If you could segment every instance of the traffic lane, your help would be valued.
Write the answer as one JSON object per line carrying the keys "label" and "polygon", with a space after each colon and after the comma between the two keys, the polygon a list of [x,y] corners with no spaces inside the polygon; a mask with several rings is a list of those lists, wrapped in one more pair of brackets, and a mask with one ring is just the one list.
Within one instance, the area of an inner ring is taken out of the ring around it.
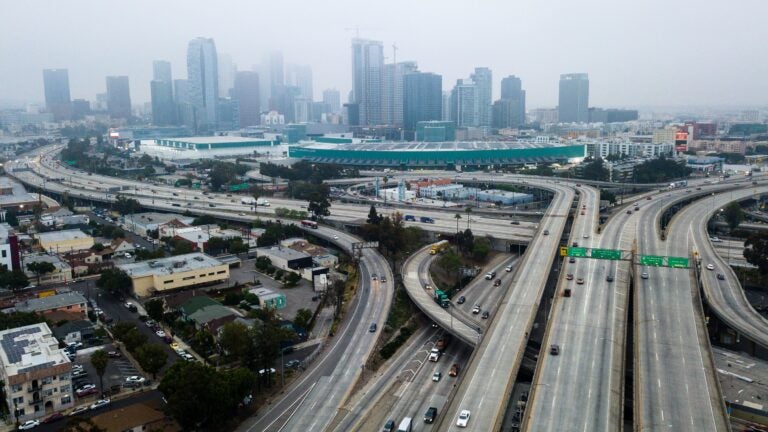
{"label": "traffic lane", "polygon": [[[115,410],[123,408],[138,403],[144,403],[160,407],[164,405],[162,393],[157,390],[148,390],[134,395],[130,397],[113,401],[108,408],[104,408],[91,411],[86,411],[75,417],[82,418],[89,418]],[[67,416],[66,418],[50,424],[42,424],[33,430],[45,432],[54,432],[62,430],[66,424],[72,417]]]}

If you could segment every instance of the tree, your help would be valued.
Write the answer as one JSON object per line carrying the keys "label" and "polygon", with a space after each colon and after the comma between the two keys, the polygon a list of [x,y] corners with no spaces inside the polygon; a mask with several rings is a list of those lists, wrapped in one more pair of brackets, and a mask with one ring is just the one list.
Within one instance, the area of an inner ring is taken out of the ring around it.
{"label": "tree", "polygon": [[294,324],[299,327],[303,329],[308,331],[311,322],[312,316],[312,311],[305,308],[303,308],[298,310],[294,319]]}
{"label": "tree", "polygon": [[107,353],[102,349],[92,352],[90,359],[91,363],[96,371],[100,381],[100,389],[102,394],[104,393],[103,382],[103,376],[106,370],[107,365],[109,360]]}
{"label": "tree", "polygon": [[44,317],[33,312],[12,312],[10,313],[0,313],[0,330],[4,330],[16,328],[38,323],[46,322]]}
{"label": "tree", "polygon": [[744,213],[740,206],[737,202],[733,202],[724,208],[724,215],[723,215],[731,230],[735,229],[744,219]]}
{"label": "tree", "polygon": [[746,260],[751,264],[757,266],[761,274],[768,274],[768,232],[760,232],[749,236],[745,242],[745,248],[743,253]]}
{"label": "tree", "polygon": [[219,372],[212,368],[195,362],[176,362],[165,374],[158,389],[163,393],[167,401],[166,411],[178,421],[183,430],[226,430],[225,425],[235,412],[238,402],[237,395],[230,387],[231,381],[227,379],[229,372]]}
{"label": "tree", "polygon": [[191,344],[192,348],[198,353],[206,357],[212,353],[215,345],[215,342],[213,336],[209,331],[203,330],[198,330],[194,335],[192,339]]}
{"label": "tree", "polygon": [[462,218],[460,214],[458,213],[457,212],[454,216],[454,217],[456,220],[456,231],[458,234],[459,230],[459,220]]}
{"label": "tree", "polygon": [[366,222],[369,224],[378,225],[380,222],[380,218],[374,205],[371,205],[368,216]]}
{"label": "tree", "polygon": [[602,158],[597,158],[592,161],[585,164],[581,173],[581,178],[589,180],[608,181],[610,177],[609,170],[605,168],[604,163]]}
{"label": "tree", "polygon": [[132,198],[127,198],[123,196],[118,196],[116,202],[114,203],[114,207],[119,213],[123,215],[135,213],[139,212],[141,208],[141,204],[136,200]]}
{"label": "tree", "polygon": [[[312,193],[309,197],[309,203],[307,209],[316,218],[330,215],[329,209],[331,205],[329,199],[327,188],[318,188],[318,190]],[[324,184],[319,186],[325,186]]]}
{"label": "tree", "polygon": [[151,373],[155,380],[158,372],[164,367],[167,362],[167,353],[161,345],[145,343],[136,349],[136,358],[143,370],[148,373]]}
{"label": "tree", "polygon": [[470,225],[471,220],[472,208],[469,206],[468,205],[465,209],[465,213],[467,214],[467,229],[470,229],[471,226]]}
{"label": "tree", "polygon": [[18,218],[15,211],[10,209],[8,210],[7,211],[5,221],[9,224],[14,227],[17,227],[19,223]]}
{"label": "tree", "polygon": [[27,264],[27,269],[32,272],[36,274],[37,280],[39,286],[41,275],[53,272],[56,268],[52,263],[43,261],[38,262],[32,262]]}
{"label": "tree", "polygon": [[181,240],[174,243],[173,249],[171,252],[172,256],[187,254],[192,252],[195,250],[195,246],[191,243],[187,241]]}
{"label": "tree", "polygon": [[0,269],[0,288],[11,289],[9,290],[15,291],[26,287],[29,285],[29,281],[25,273],[20,270],[16,270],[8,271],[6,267],[2,266]]}
{"label": "tree", "polygon": [[223,326],[219,343],[224,352],[227,357],[239,360],[245,360],[245,354],[250,351],[250,347],[254,342],[251,336],[250,330],[244,324],[236,322],[230,322]]}
{"label": "tree", "polygon": [[144,306],[148,316],[159,323],[162,320],[164,309],[162,300],[158,299],[153,299],[146,302]]}
{"label": "tree", "polygon": [[127,295],[130,293],[132,286],[132,280],[130,276],[122,270],[113,268],[102,271],[100,278],[96,281],[96,286],[106,290],[113,294],[120,294]]}
{"label": "tree", "polygon": [[192,225],[195,226],[206,225],[215,224],[216,220],[213,216],[209,215],[202,215],[197,217],[192,221]]}

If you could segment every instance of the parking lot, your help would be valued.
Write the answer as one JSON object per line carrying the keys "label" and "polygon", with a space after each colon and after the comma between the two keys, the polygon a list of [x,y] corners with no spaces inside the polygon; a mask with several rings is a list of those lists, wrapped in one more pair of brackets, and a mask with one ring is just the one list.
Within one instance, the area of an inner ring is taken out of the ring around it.
{"label": "parking lot", "polygon": [[[103,379],[104,392],[108,392],[112,389],[120,388],[120,392],[132,391],[124,385],[128,376],[142,376],[142,372],[132,365],[131,362],[122,355],[118,357],[110,357]],[[83,367],[84,373],[78,376],[73,376],[73,391],[87,384],[94,384],[98,390],[100,384],[98,375],[90,360],[91,354],[99,349],[103,349],[108,352],[117,350],[111,343],[102,347],[96,347],[78,351],[74,363]],[[93,393],[82,397],[78,397],[76,404],[98,398],[98,393]]]}

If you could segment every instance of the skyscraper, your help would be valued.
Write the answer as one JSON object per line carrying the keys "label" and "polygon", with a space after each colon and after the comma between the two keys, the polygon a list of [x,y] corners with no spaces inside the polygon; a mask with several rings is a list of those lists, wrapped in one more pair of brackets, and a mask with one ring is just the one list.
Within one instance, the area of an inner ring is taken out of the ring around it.
{"label": "skyscraper", "polygon": [[515,128],[525,124],[525,92],[522,88],[521,80],[517,77],[513,75],[502,79],[501,84],[501,99],[494,102],[493,107],[493,126],[499,128]]}
{"label": "skyscraper", "polygon": [[218,87],[218,65],[216,48],[213,39],[199,37],[190,41],[187,52],[188,94],[189,101],[194,110],[194,127],[198,130],[215,128],[217,120],[219,92]]}
{"label": "skyscraper", "polygon": [[239,71],[235,76],[233,98],[237,100],[239,105],[239,123],[240,127],[247,127],[259,124],[260,118],[259,76],[256,72],[248,71]]}
{"label": "skyscraper", "polygon": [[473,127],[478,126],[479,116],[477,100],[477,87],[474,81],[470,79],[459,79],[451,92],[451,120],[455,122],[457,127]]}
{"label": "skyscraper", "polygon": [[411,132],[415,131],[417,123],[421,121],[441,120],[442,114],[442,76],[432,73],[415,72],[404,75],[404,82],[403,98],[404,104],[404,126],[406,131]]}
{"label": "skyscraper", "polygon": [[54,120],[58,121],[69,120],[71,117],[71,97],[67,69],[44,69],[43,71],[45,100],[47,110],[53,114]]}
{"label": "skyscraper", "polygon": [[313,78],[311,65],[292,65],[291,70],[291,80],[286,80],[286,84],[295,86],[300,89],[302,97],[310,101],[310,102],[314,100],[313,91]]}
{"label": "skyscraper", "polygon": [[167,61],[161,60],[155,60],[153,63],[153,80],[157,80],[161,81],[172,82],[171,63]]}
{"label": "skyscraper", "polygon": [[404,76],[409,73],[418,71],[417,63],[412,61],[387,64],[384,67],[383,96],[382,105],[382,116],[381,123],[389,125],[402,126],[404,121],[403,116],[403,88]]}
{"label": "skyscraper", "polygon": [[218,77],[219,93],[220,97],[224,97],[229,96],[230,90],[234,88],[234,82],[237,71],[237,67],[232,60],[231,56],[225,53],[217,53],[217,59]]}
{"label": "skyscraper", "polygon": [[283,55],[281,51],[271,51],[268,59],[269,69],[269,80],[271,91],[270,97],[274,93],[278,92],[280,87],[283,87],[285,84]]}
{"label": "skyscraper", "polygon": [[589,95],[589,85],[588,74],[584,73],[574,73],[560,75],[559,91],[558,121],[562,123],[581,122],[585,123],[589,121],[588,101]]}
{"label": "skyscraper", "polygon": [[340,92],[335,89],[327,89],[323,91],[323,103],[327,104],[331,113],[340,113],[341,107]]}
{"label": "skyscraper", "polygon": [[476,119],[477,126],[491,126],[492,122],[492,71],[488,68],[478,67],[471,76],[472,81],[474,81],[476,88],[477,120]]}
{"label": "skyscraper", "polygon": [[128,76],[106,76],[107,100],[107,109],[111,118],[120,118],[127,119],[131,117],[131,104],[129,84],[129,80]]}
{"label": "skyscraper", "polygon": [[377,41],[355,38],[352,42],[352,94],[353,98],[352,102],[357,104],[358,110],[359,125],[377,125],[382,123],[383,93],[383,74],[384,62],[383,45],[381,41]]}
{"label": "skyscraper", "polygon": [[173,97],[173,85],[170,61],[157,60],[153,62],[153,79],[150,84],[153,123],[156,125],[171,125],[176,124],[176,106]]}
{"label": "skyscraper", "polygon": [[182,79],[176,79],[174,82],[174,93],[176,108],[176,116],[178,123],[191,128],[195,128],[195,120],[194,109],[189,100],[189,84],[188,80]]}
{"label": "skyscraper", "polygon": [[451,121],[452,118],[451,113],[451,91],[444,91],[442,95],[442,112],[441,121]]}

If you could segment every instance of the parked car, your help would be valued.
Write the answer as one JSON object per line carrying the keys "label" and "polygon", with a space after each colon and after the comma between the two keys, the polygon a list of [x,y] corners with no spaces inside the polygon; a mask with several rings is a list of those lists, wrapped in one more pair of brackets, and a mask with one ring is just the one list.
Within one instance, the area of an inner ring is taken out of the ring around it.
{"label": "parked car", "polygon": [[129,376],[124,380],[127,382],[131,382],[144,383],[146,379],[144,377],[138,376]]}
{"label": "parked car", "polygon": [[112,400],[108,399],[100,399],[90,405],[90,409],[93,410],[101,408],[106,406],[110,404]]}
{"label": "parked car", "polygon": [[158,337],[163,338],[167,335],[166,334],[163,330],[157,330],[155,333]]}
{"label": "parked car", "polygon": [[289,360],[285,365],[285,367],[290,368],[296,368],[300,366],[301,365],[301,361],[296,359],[292,359],[294,360]]}
{"label": "parked car", "polygon": [[69,416],[75,416],[81,413],[85,412],[89,410],[89,406],[88,405],[84,405],[82,406],[77,407],[71,412],[70,412]]}
{"label": "parked car", "polygon": [[40,425],[40,422],[37,420],[29,420],[19,425],[18,430],[30,430]]}

